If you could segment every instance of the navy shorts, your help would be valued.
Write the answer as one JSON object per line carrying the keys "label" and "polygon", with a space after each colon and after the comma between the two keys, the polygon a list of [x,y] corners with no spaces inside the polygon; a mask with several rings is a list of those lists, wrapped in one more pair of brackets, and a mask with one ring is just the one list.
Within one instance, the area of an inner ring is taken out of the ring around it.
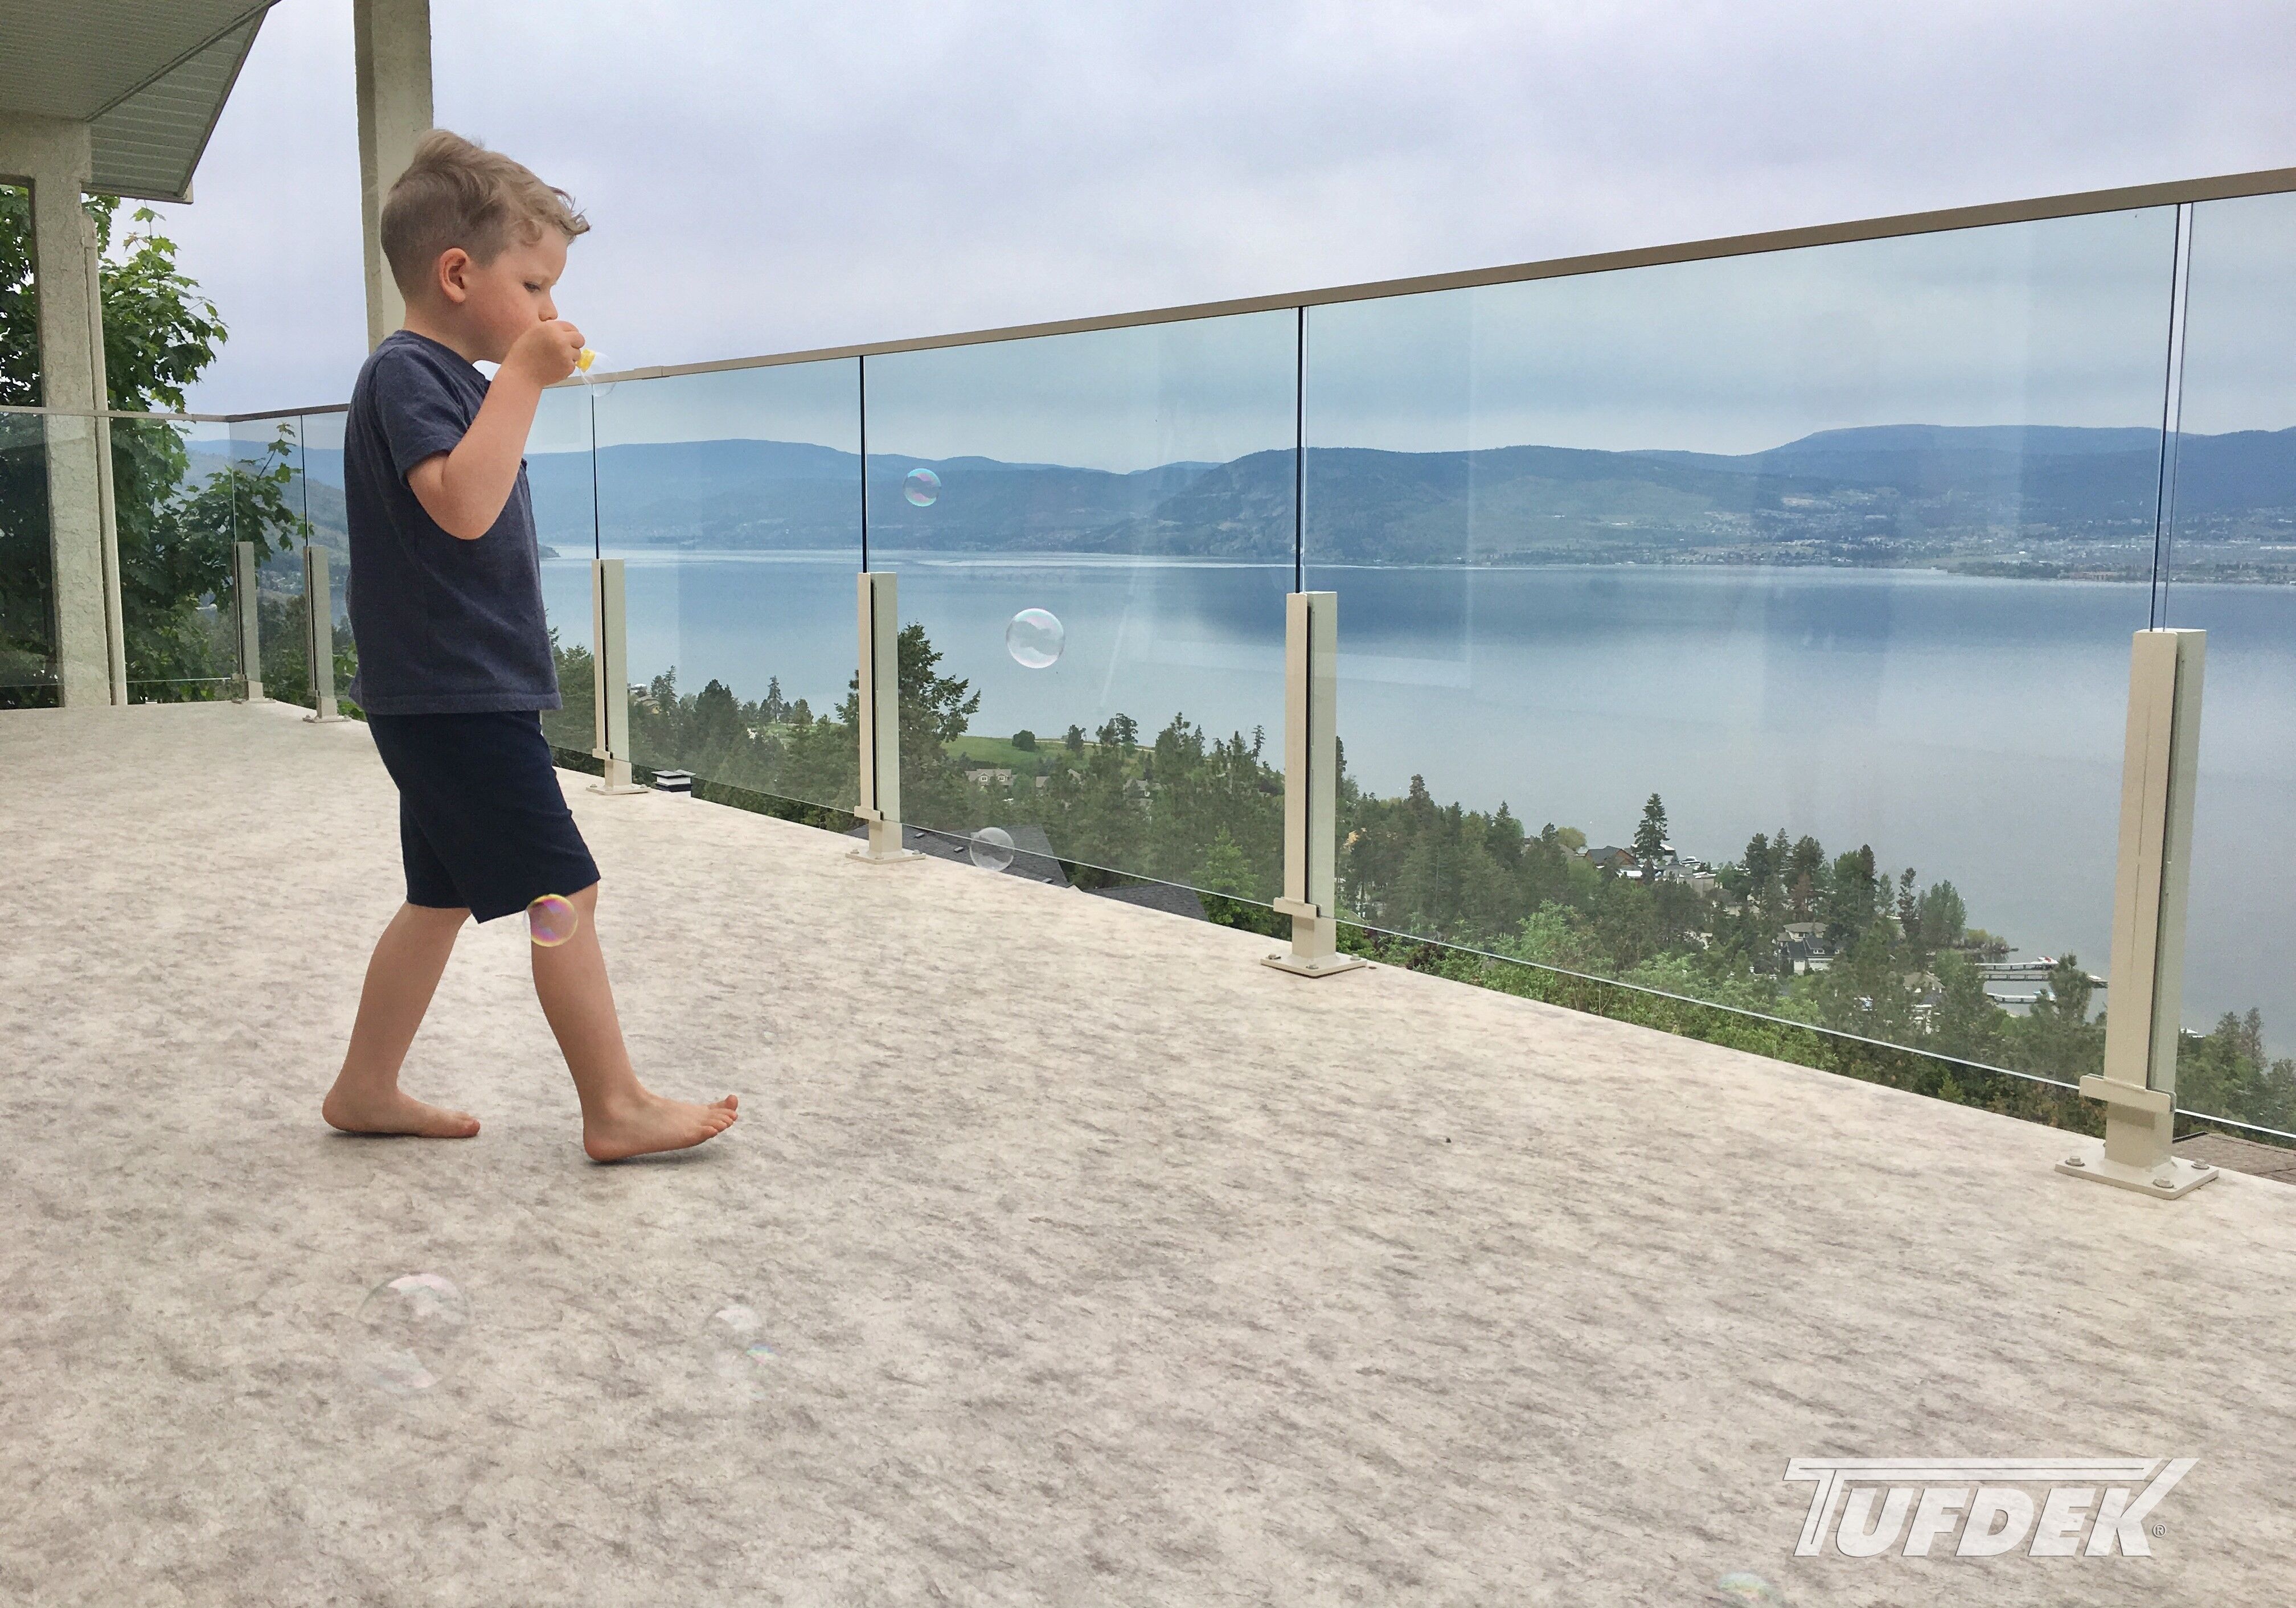
{"label": "navy shorts", "polygon": [[479,923],[517,913],[545,894],[570,895],[598,882],[600,874],[570,815],[537,712],[369,716],[368,724],[379,753],[399,791],[401,836],[408,904],[434,908],[468,908]]}

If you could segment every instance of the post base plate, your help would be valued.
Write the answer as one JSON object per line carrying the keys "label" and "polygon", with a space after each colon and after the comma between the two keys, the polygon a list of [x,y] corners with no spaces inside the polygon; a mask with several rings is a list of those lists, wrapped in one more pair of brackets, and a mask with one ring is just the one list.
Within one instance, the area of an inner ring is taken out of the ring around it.
{"label": "post base plate", "polygon": [[2157,1169],[2144,1169],[2107,1160],[2101,1144],[2086,1147],[2057,1163],[2054,1171],[2164,1199],[2179,1198],[2215,1179],[2218,1169],[2173,1156]]}

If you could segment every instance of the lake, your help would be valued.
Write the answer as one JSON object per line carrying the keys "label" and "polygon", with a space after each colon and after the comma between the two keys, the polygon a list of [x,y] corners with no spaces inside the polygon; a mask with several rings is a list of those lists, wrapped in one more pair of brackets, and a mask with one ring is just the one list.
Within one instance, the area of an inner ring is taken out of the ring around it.
{"label": "lake", "polygon": [[[2100,974],[2107,965],[2130,633],[2146,624],[2145,587],[1856,570],[1609,565],[1519,569],[1310,566],[1308,585],[1340,594],[1340,732],[1350,773],[1369,791],[1394,794],[1421,774],[1435,798],[1583,829],[1592,845],[1628,842],[1647,795],[1662,794],[1680,851],[1712,860],[1735,859],[1754,831],[1815,834],[1833,855],[1870,842],[1882,868],[1954,882],[1974,924],[2005,938],[2020,958],[2073,952]],[[1150,736],[1177,711],[1218,734],[1260,728],[1281,753],[1283,618],[1291,567],[1142,560],[1115,555],[872,555],[900,576],[901,609],[983,696],[974,731],[1054,734],[1128,712]],[[2183,585],[2171,593],[2173,623],[2207,627],[2210,640],[2186,984],[2186,1021],[2261,1005],[2277,1054],[2296,1048],[2290,971],[2296,920],[2284,829],[2296,782],[2296,588]],[[754,700],[773,678],[820,710],[841,698],[855,657],[854,554],[607,551],[627,561],[631,678],[641,682],[673,667],[685,692],[715,678]],[[1025,670],[1004,651],[1004,623],[1029,606],[1051,610],[1066,628],[1066,652],[1050,669]],[[565,641],[588,639],[587,561],[562,558],[543,566],[547,606]]]}

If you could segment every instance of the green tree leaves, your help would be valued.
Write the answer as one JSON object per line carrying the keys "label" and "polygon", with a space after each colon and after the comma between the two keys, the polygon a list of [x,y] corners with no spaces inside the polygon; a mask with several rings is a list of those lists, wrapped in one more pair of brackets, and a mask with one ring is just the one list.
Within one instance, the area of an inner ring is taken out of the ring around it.
{"label": "green tree leaves", "polygon": [[[128,677],[146,695],[217,696],[238,667],[235,638],[220,614],[201,603],[227,589],[233,541],[252,540],[261,554],[291,546],[302,522],[289,503],[291,440],[284,437],[252,464],[232,463],[194,477],[181,429],[158,423],[119,421],[112,427],[112,462]],[[83,202],[103,250],[100,272],[109,406],[122,411],[180,410],[187,386],[212,362],[227,332],[216,309],[176,264],[175,242],[158,232],[159,216],[145,207],[130,215],[135,229],[114,239],[119,201],[91,196]],[[0,658],[38,664],[49,656],[50,576],[44,425],[35,421],[9,427],[0,447]],[[28,406],[43,402],[29,194],[0,185],[0,403]]]}
{"label": "green tree leaves", "polygon": [[[149,207],[130,214],[134,228],[114,242],[119,200],[91,195],[83,201],[103,250],[101,283],[110,406],[123,411],[181,411],[185,390],[213,360],[228,334],[217,309],[176,262],[176,244],[158,231],[161,219]],[[42,402],[29,194],[21,188],[0,185],[0,406],[39,406]]]}

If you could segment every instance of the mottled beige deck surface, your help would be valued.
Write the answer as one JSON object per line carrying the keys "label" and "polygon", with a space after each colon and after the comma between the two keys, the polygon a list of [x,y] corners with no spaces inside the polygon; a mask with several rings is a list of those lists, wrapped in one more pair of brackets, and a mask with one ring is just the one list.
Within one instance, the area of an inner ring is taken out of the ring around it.
{"label": "mottled beige deck surface", "polygon": [[2189,1159],[2289,1184],[2296,1184],[2296,1151],[2218,1133],[2208,1132],[2191,1136],[2175,1144],[2176,1153]]}
{"label": "mottled beige deck surface", "polygon": [[[744,1098],[729,1139],[665,1162],[591,1166],[510,924],[469,932],[410,1064],[409,1086],[480,1112],[485,1134],[463,1144],[341,1138],[317,1121],[372,937],[398,901],[393,796],[361,727],[309,727],[274,707],[1,714],[0,1601],[45,1604],[1675,1604],[1704,1602],[1726,1571],[1766,1575],[1795,1604],[2257,1604],[2284,1599],[2296,1540],[2287,1477],[2296,1424],[2296,1190],[2238,1175],[2169,1204],[2053,1174],[2069,1139],[2042,1128],[1387,969],[1311,984],[1255,964],[1265,940],[951,865],[862,867],[836,837],[693,801],[570,795],[606,874],[603,932],[640,1065],[665,1089]],[[2148,1559],[1794,1558],[1808,1489],[1781,1481],[1794,1456],[2197,1456]],[[339,1355],[370,1288],[416,1270],[459,1284],[475,1317],[442,1384],[406,1403],[363,1386]],[[695,1342],[709,1313],[736,1300],[760,1311],[774,1356],[758,1401],[726,1394]]]}

